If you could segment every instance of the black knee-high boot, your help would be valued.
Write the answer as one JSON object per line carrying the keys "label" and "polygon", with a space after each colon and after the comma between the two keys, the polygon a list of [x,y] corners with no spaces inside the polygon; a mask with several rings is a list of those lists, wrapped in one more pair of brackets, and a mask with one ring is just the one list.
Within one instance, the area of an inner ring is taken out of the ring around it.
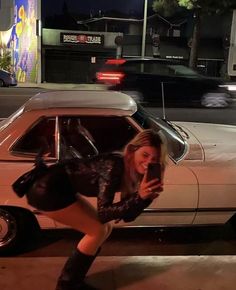
{"label": "black knee-high boot", "polygon": [[100,250],[100,248],[94,256],[85,254],[76,249],[68,259],[65,264],[60,275],[57,283],[56,290],[93,290],[97,289],[89,285],[84,282],[84,279],[90,267]]}

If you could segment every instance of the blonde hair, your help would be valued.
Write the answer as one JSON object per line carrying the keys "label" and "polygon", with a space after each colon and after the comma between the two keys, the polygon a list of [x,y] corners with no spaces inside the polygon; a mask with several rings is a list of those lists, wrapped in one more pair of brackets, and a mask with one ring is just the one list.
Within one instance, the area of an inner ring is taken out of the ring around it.
{"label": "blonde hair", "polygon": [[137,190],[137,184],[141,181],[142,177],[135,172],[133,160],[135,151],[144,146],[151,146],[157,148],[160,152],[160,156],[159,161],[162,166],[162,176],[164,175],[165,165],[166,167],[167,146],[165,137],[159,132],[157,132],[151,129],[146,129],[137,134],[124,148],[124,159],[125,171],[123,176],[122,189],[122,198],[133,193],[133,192]]}

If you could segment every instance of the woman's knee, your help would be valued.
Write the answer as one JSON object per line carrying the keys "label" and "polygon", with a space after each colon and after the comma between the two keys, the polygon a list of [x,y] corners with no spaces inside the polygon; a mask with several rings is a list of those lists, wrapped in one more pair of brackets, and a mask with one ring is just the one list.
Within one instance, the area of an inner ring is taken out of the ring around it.
{"label": "woman's knee", "polygon": [[107,223],[106,225],[107,229],[106,239],[109,237],[112,231],[113,227],[111,223]]}
{"label": "woman's knee", "polygon": [[95,231],[95,235],[102,239],[103,240],[105,240],[110,234],[112,230],[112,228],[111,224],[107,223],[105,224],[101,224],[101,226]]}

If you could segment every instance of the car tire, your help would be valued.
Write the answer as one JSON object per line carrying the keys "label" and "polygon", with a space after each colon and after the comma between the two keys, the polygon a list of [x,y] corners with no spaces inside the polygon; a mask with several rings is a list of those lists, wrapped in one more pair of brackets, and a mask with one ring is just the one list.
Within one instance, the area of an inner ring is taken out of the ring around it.
{"label": "car tire", "polygon": [[236,231],[236,214],[230,219],[230,223],[234,230]]}
{"label": "car tire", "polygon": [[0,81],[0,87],[4,87],[4,82],[1,78]]}
{"label": "car tire", "polygon": [[204,95],[203,96],[201,100],[201,105],[206,108],[225,108],[229,106],[230,102],[229,100],[230,98],[227,94],[223,93],[218,96],[217,96],[213,93],[208,93]]}
{"label": "car tire", "polygon": [[29,236],[38,231],[39,227],[36,219],[32,213],[27,210],[15,207],[0,207],[0,254],[7,254],[16,252],[20,248],[24,247],[26,241]]}

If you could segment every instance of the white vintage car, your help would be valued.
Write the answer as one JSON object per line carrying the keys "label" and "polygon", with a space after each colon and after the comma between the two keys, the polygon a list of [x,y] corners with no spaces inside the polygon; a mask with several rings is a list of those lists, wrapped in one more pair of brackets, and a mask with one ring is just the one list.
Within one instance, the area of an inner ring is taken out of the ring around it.
{"label": "white vintage car", "polygon": [[[19,176],[33,167],[37,153],[42,150],[45,161],[49,164],[55,163],[60,159],[78,157],[85,157],[104,152],[121,150],[126,143],[138,132],[146,128],[152,128],[160,131],[167,137],[169,158],[164,181],[164,190],[158,198],[132,223],[119,223],[118,226],[167,226],[208,225],[224,224],[230,220],[235,222],[236,210],[236,127],[232,126],[196,123],[178,122],[168,122],[150,115],[129,96],[120,92],[106,91],[58,91],[37,94],[28,101],[12,115],[1,121],[0,126],[0,253],[13,249],[23,242],[24,238],[32,234],[34,228],[60,228],[65,226],[54,221],[43,215],[36,209],[29,207],[24,197],[20,199],[12,190],[11,185]],[[96,207],[96,198],[89,199]]]}

